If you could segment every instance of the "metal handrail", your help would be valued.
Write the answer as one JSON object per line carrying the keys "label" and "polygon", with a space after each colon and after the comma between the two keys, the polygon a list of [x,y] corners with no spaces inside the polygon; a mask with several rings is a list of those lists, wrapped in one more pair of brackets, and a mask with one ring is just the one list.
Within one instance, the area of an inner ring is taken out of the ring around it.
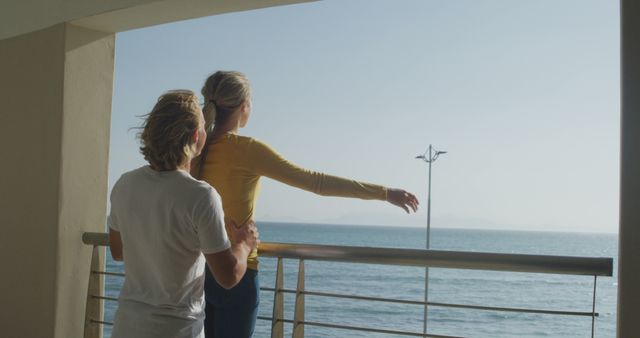
{"label": "metal handrail", "polygon": [[[366,296],[315,291],[306,290],[304,291],[298,291],[294,289],[283,288],[279,289],[268,287],[261,287],[260,290],[270,292],[281,292],[291,294],[301,293],[305,295],[357,300],[385,302],[400,304],[415,305],[424,305],[425,302],[421,300],[412,300],[392,298]],[[584,316],[590,316],[595,315],[597,318],[600,314],[596,312],[578,311],[570,311],[548,310],[521,308],[484,306],[476,305],[459,304],[438,302],[433,302],[429,301],[427,304],[431,306],[483,310],[506,312],[531,313],[542,314],[561,315]],[[89,295],[93,298],[116,302],[119,298],[96,295]]]}
{"label": "metal handrail", "polygon": [[[379,264],[459,269],[465,269],[557,274],[603,276],[613,276],[613,258],[542,255],[495,253],[412,249],[384,248],[284,243],[262,243],[259,247],[259,254],[264,257],[276,257],[298,259],[340,262]],[[108,246],[108,233],[85,233],[83,239],[84,244]]]}
{"label": "metal handrail", "polygon": [[[592,316],[591,332],[594,337],[595,317],[599,315],[595,310],[596,282],[598,276],[613,276],[613,258],[607,258],[495,253],[408,249],[281,243],[261,243],[259,250],[261,256],[278,258],[275,288],[262,287],[261,290],[274,292],[274,308],[272,317],[258,317],[258,319],[272,321],[271,337],[283,337],[283,323],[293,324],[293,338],[304,338],[304,326],[312,326],[392,334],[408,336],[451,338],[455,336],[437,335],[425,332],[422,333],[309,321],[304,319],[304,295],[342,298],[358,300],[375,301],[481,310],[558,315]],[[440,303],[343,294],[306,290],[304,286],[304,260],[312,260],[351,263],[384,264],[404,266],[446,268],[453,269],[465,269],[573,275],[589,275],[594,277],[593,303],[591,312],[550,310]],[[296,289],[285,289],[283,283],[283,266],[282,262],[284,258],[299,259],[298,276],[298,284]],[[83,233],[83,243],[95,246],[105,246],[109,245],[107,233]],[[285,293],[295,294],[296,299],[294,319],[285,319],[283,313],[283,297]],[[124,274],[92,269],[92,274],[118,276],[123,278]],[[106,301],[116,301],[116,298],[90,294],[90,298]],[[89,319],[92,324],[112,325],[112,323],[99,320]]]}
{"label": "metal handrail", "polygon": [[[312,326],[331,328],[351,330],[369,332],[390,334],[406,336],[414,336],[428,338],[462,338],[462,337],[446,335],[425,334],[407,331],[396,330],[380,329],[359,326],[339,324],[324,323],[320,322],[308,321],[302,321],[301,324]],[[257,319],[261,320],[270,321],[276,321],[289,324],[294,324],[294,320],[288,319],[276,319],[272,317],[262,316],[257,316]]]}
{"label": "metal handrail", "polygon": [[443,268],[485,270],[517,272],[583,275],[612,276],[613,270],[613,258],[607,258],[543,255],[515,254],[433,250],[343,246],[304,244],[274,243],[261,243],[259,250],[260,255],[267,257],[275,257],[338,262],[361,263]]}
{"label": "metal handrail", "polygon": [[[600,313],[585,311],[570,311],[550,310],[508,307],[500,307],[460,304],[428,301],[426,304],[430,306],[482,310],[505,312],[530,313],[541,314],[560,315],[583,316],[590,316],[594,315],[598,317]],[[267,287],[261,287],[260,290],[272,292],[281,292],[289,294],[301,293],[305,295],[314,296],[327,297],[368,301],[386,302],[398,304],[417,305],[425,305],[424,300],[412,300],[392,298],[365,296],[348,294],[344,294],[309,290],[299,291],[295,289],[287,289],[289,288],[278,289]]]}

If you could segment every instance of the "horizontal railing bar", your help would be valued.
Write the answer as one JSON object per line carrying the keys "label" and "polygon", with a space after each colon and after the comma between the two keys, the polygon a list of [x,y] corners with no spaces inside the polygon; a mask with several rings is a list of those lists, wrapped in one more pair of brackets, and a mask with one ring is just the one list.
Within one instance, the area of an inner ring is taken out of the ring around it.
{"label": "horizontal railing bar", "polygon": [[[352,295],[333,293],[313,291],[308,291],[304,290],[306,291],[301,291],[301,293],[313,296],[320,296],[338,298],[353,299],[357,300],[378,301],[396,303],[402,304],[419,305],[425,305],[425,301],[417,301],[397,299],[377,297],[366,296]],[[432,304],[431,302],[427,302],[428,306]]]}
{"label": "horizontal railing bar", "polygon": [[[307,290],[303,291],[299,291],[300,293],[308,295],[317,296],[322,296],[338,298],[344,298],[360,300],[379,301],[395,303],[415,305],[423,305],[426,303],[423,301],[418,301],[387,298],[374,297],[353,295],[333,293],[314,291],[310,291]],[[294,294],[298,292],[298,291],[294,289],[279,289],[280,292]],[[276,288],[265,287],[261,287],[260,290],[276,292]],[[433,304],[429,302],[428,304]]]}
{"label": "horizontal railing bar", "polygon": [[[318,322],[306,321],[300,322],[300,324],[323,327],[343,329],[371,332],[391,334],[410,336],[426,337],[443,338],[464,338],[462,337],[441,335],[437,335],[418,333],[407,331],[400,331],[394,330],[380,329],[365,327],[353,326],[338,324],[334,324]],[[260,320],[273,321],[273,317],[261,316],[256,317]],[[279,319],[275,321],[279,321],[293,324],[295,321],[288,319]]]}
{"label": "horizontal railing bar", "polygon": [[108,233],[100,232],[84,232],[82,236],[82,240],[84,244],[98,246],[109,246],[109,240]]}
{"label": "horizontal railing bar", "polygon": [[568,256],[534,255],[434,250],[363,247],[278,243],[261,243],[259,250],[260,255],[264,257],[273,257],[353,263],[382,264],[439,268],[487,270],[518,272],[582,275],[612,276],[613,266],[613,258],[600,258]]}
{"label": "horizontal railing bar", "polygon": [[[293,293],[297,292],[293,289],[286,289],[282,288],[284,289],[279,289],[278,291],[286,293]],[[260,290],[267,291],[275,292],[276,290],[275,288],[267,287],[260,287]]]}
{"label": "horizontal railing bar", "polygon": [[[441,268],[486,270],[537,273],[546,273],[576,275],[612,276],[613,268],[613,258],[539,255],[474,252],[433,250],[385,248],[283,243],[261,243],[259,249],[260,255],[264,257],[275,257],[353,263],[382,264]],[[108,245],[108,233],[83,233],[83,243],[93,245]]]}
{"label": "horizontal railing bar", "polygon": [[[559,315],[586,316],[590,317],[593,316],[599,317],[599,313],[572,311],[548,310],[505,307],[499,307],[472,305],[434,302],[427,302],[426,304],[430,306],[455,308],[472,309],[490,311],[506,312],[529,313]],[[405,300],[399,299],[376,297],[353,295],[304,290],[299,292],[307,295],[360,300],[388,302],[393,303],[415,305],[425,305],[424,301]],[[299,291],[293,289],[280,289],[279,292],[294,294]],[[266,291],[276,291],[276,288],[262,287],[259,289]]]}
{"label": "horizontal railing bar", "polygon": [[350,330],[370,332],[390,334],[409,336],[424,337],[431,338],[462,338],[464,337],[443,335],[426,334],[407,331],[392,330],[384,329],[380,329],[365,327],[336,324],[332,324],[319,322],[303,321],[298,323],[311,326],[325,327]]}
{"label": "horizontal railing bar", "polygon": [[112,322],[103,321],[91,319],[90,322],[93,323],[97,324],[108,325],[112,326],[115,324]]}
{"label": "horizontal railing bar", "polygon": [[435,306],[455,308],[473,309],[482,310],[504,312],[531,313],[539,314],[562,315],[585,316],[589,317],[594,316],[598,317],[600,313],[573,311],[548,310],[530,309],[521,308],[499,307],[492,307],[473,305],[456,304],[446,303],[428,302],[428,306]]}
{"label": "horizontal railing bar", "polygon": [[[273,321],[273,317],[259,316],[257,316],[257,319],[264,320]],[[276,322],[294,323],[294,321],[289,319],[277,319]]]}
{"label": "horizontal railing bar", "polygon": [[114,272],[105,271],[93,270],[95,271],[91,271],[91,273],[98,274],[113,276],[125,277],[125,275],[124,273],[120,273]]}
{"label": "horizontal railing bar", "polygon": [[95,295],[91,295],[91,297],[95,299],[99,299],[111,301],[118,301],[118,298],[112,297],[103,296]]}

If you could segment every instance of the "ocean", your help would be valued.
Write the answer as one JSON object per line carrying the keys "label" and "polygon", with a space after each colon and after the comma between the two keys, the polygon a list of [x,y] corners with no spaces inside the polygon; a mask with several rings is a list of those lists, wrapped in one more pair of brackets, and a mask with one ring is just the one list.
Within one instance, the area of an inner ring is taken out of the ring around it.
{"label": "ocean", "polygon": [[[431,268],[429,272],[429,301],[434,302],[503,307],[512,307],[567,311],[591,312],[593,293],[593,277],[446,269]],[[597,278],[596,305],[595,338],[615,338],[617,279],[617,234],[478,230],[431,228],[431,248],[441,250],[600,257],[614,257],[614,276]],[[435,307],[430,307],[428,313],[428,330],[429,334],[490,338],[513,337],[591,337],[591,317],[489,311]],[[424,268],[305,261],[305,286],[307,290],[421,301],[424,297]],[[278,242],[423,249],[425,245],[425,229],[401,227],[359,226],[259,222],[261,241]],[[307,296],[305,300],[306,320],[318,322],[417,332],[423,332],[423,306],[385,303],[372,301]],[[305,326],[305,338],[338,337],[400,337],[404,336],[319,327]],[[274,287],[276,259],[262,258],[260,262],[260,281],[262,287]],[[295,288],[298,264],[297,260],[284,260],[285,288]],[[261,291],[259,316],[271,317],[273,292]],[[117,297],[123,278],[108,276],[106,280],[106,292],[108,296]],[[254,338],[270,337],[270,321],[258,320]],[[291,319],[293,315],[294,294],[285,294],[285,317]],[[105,302],[105,320],[112,321],[117,304],[113,302]],[[113,262],[107,253],[107,271],[123,271],[122,264]],[[291,324],[285,324],[285,336],[291,336]],[[105,326],[105,337],[110,337],[110,326]]]}

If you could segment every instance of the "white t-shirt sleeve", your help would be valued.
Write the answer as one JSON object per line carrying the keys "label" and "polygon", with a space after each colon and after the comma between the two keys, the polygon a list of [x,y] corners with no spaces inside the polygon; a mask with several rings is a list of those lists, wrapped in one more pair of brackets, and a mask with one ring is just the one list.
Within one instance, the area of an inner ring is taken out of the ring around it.
{"label": "white t-shirt sleeve", "polygon": [[107,226],[112,229],[119,232],[120,230],[120,226],[116,214],[113,201],[114,201],[114,194],[117,194],[117,190],[118,182],[117,182],[112,189],[112,191],[110,197],[111,206],[110,209],[110,213],[107,217]]}
{"label": "white t-shirt sleeve", "polygon": [[229,240],[225,229],[224,216],[221,199],[219,195],[213,188],[209,188],[207,193],[196,203],[193,212],[194,229],[197,233],[200,245],[200,249],[203,253],[208,254],[220,252],[230,248],[231,244]]}
{"label": "white t-shirt sleeve", "polygon": [[120,232],[119,226],[117,220],[117,219],[113,213],[113,211],[110,212],[112,213],[108,216],[107,217],[107,224],[109,228],[114,230]]}

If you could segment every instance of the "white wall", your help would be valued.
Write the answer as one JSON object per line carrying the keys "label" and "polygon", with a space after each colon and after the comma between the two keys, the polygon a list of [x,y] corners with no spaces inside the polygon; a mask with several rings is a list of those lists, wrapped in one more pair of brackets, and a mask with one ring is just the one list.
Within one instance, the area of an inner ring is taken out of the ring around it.
{"label": "white wall", "polygon": [[0,169],[0,195],[2,235],[0,239],[0,262],[5,272],[0,279],[0,317],[3,337],[80,337],[82,333],[91,248],[82,245],[81,234],[85,231],[103,231],[106,210],[107,169],[113,69],[114,35],[96,32],[66,24],[60,24],[50,28],[14,38],[0,41],[0,98],[4,108],[0,118],[0,154],[4,164]]}
{"label": "white wall", "polygon": [[114,60],[115,36],[111,33],[106,33],[66,24],[65,35],[65,47],[61,152],[58,204],[57,263],[56,270],[55,337],[74,337],[83,331],[87,288],[92,249],[82,243],[80,239],[85,231],[104,232],[107,198],[108,163]]}

